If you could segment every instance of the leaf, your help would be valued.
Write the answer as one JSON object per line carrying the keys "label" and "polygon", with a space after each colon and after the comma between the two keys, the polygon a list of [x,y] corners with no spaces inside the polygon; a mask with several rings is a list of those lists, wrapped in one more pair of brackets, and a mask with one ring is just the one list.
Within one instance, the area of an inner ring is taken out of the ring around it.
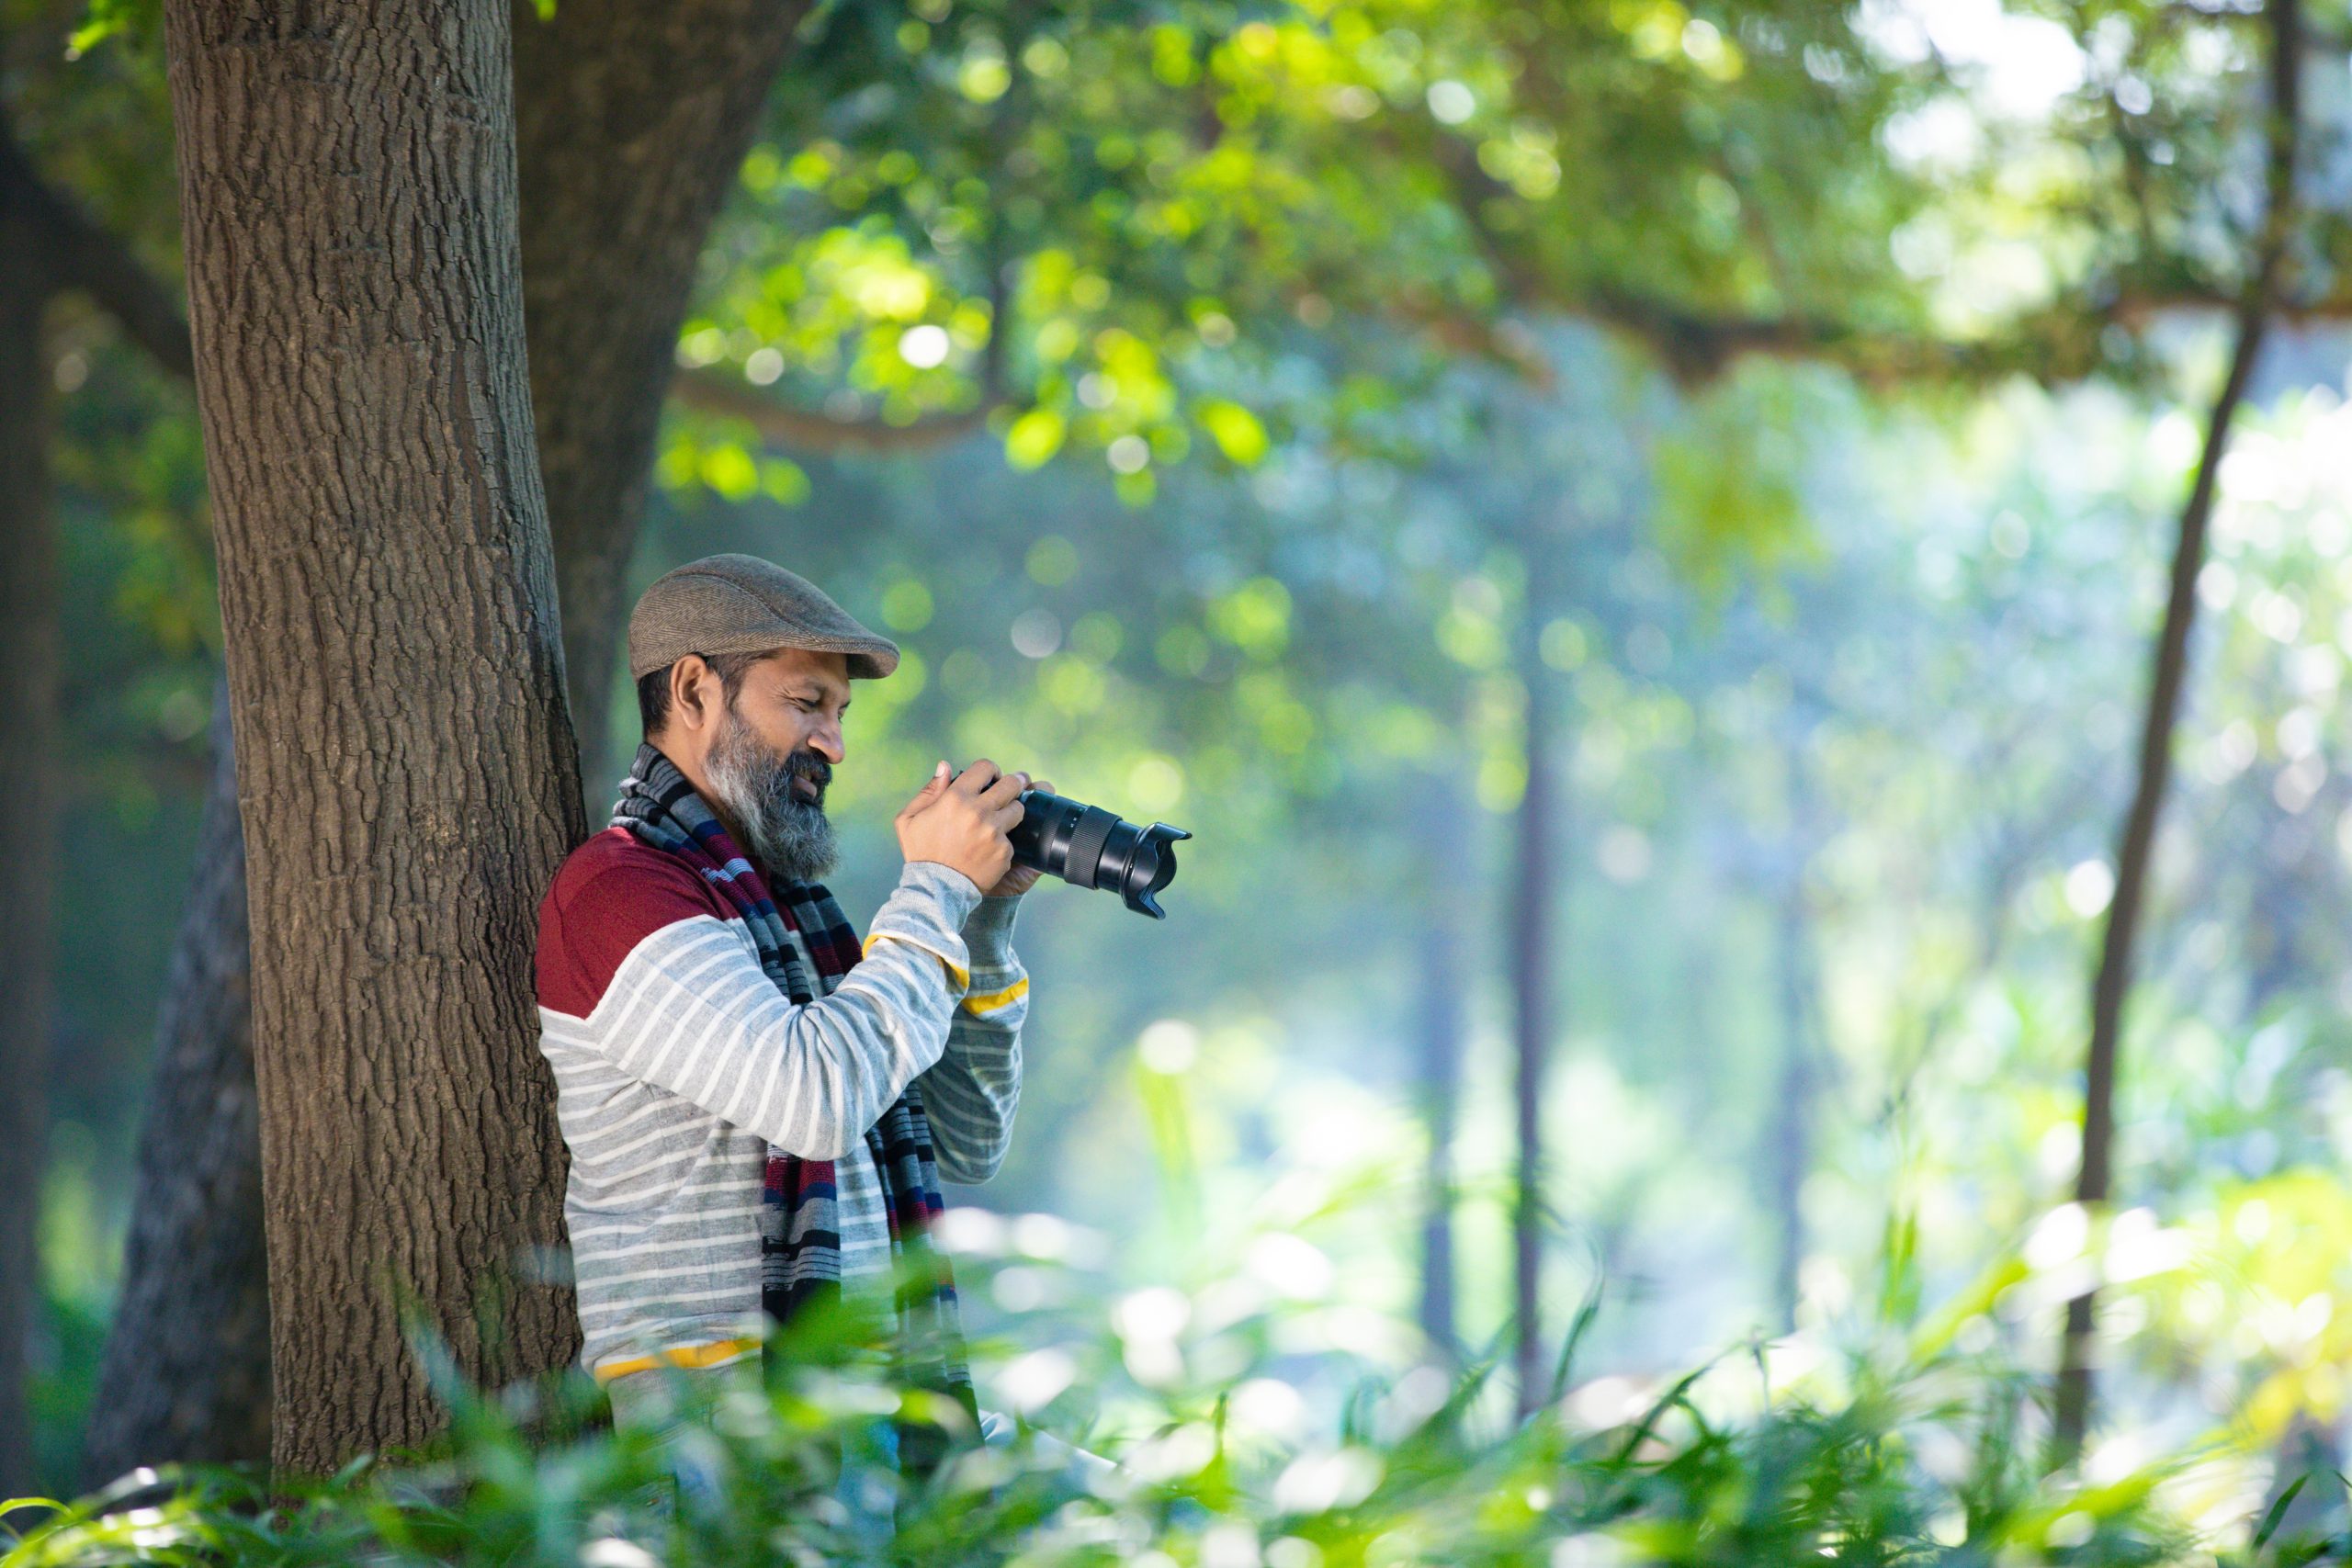
{"label": "leaf", "polygon": [[1242,467],[1253,467],[1264,459],[1271,445],[1263,425],[1250,411],[1230,400],[1211,400],[1197,406],[1195,417],[1229,461]]}
{"label": "leaf", "polygon": [[2312,1477],[2312,1472],[2307,1471],[2289,1484],[2266,1513],[2253,1539],[2252,1546],[2256,1551],[2266,1546],[2281,1524],[2289,1507]]}
{"label": "leaf", "polygon": [[67,59],[78,59],[108,37],[150,29],[159,18],[159,8],[153,0],[91,0],[79,25],[69,37],[66,51]]}
{"label": "leaf", "polygon": [[1006,459],[1017,469],[1034,469],[1045,464],[1060,449],[1067,434],[1067,422],[1062,414],[1051,409],[1035,408],[1017,418],[1007,431],[1005,441]]}

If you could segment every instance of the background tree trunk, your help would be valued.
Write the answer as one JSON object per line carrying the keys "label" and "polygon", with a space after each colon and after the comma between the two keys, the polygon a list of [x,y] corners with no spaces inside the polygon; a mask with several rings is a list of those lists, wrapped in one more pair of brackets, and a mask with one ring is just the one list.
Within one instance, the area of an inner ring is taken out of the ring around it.
{"label": "background tree trunk", "polygon": [[1803,885],[1803,862],[1794,868],[1782,911],[1776,958],[1781,1014],[1783,1060],[1772,1115],[1769,1179],[1781,1225],[1775,1250],[1772,1286],[1775,1314],[1782,1332],[1795,1329],[1805,1237],[1801,1192],[1811,1164],[1815,1101],[1817,1090],[1815,1004],[1818,989],[1809,911]]}
{"label": "background tree trunk", "polygon": [[577,1353],[570,1294],[517,1278],[536,1250],[559,1243],[564,1156],[537,1036],[530,981],[536,902],[583,825],[525,365],[507,11],[501,0],[317,7],[261,0],[233,9],[169,0],[165,14],[189,287],[251,893],[254,1036],[262,1131],[278,1465],[316,1472],[358,1451],[420,1442],[444,1419],[402,1328],[405,1314],[446,1344],[458,1372],[492,1381],[556,1367]]}
{"label": "background tree trunk", "polygon": [[1546,587],[1551,569],[1540,542],[1527,552],[1527,596],[1516,660],[1526,692],[1525,739],[1526,784],[1515,821],[1515,871],[1508,919],[1510,981],[1513,998],[1517,1163],[1514,1179],[1513,1233],[1514,1314],[1518,1329],[1515,1368],[1520,1414],[1532,1413],[1549,1386],[1541,1305],[1541,1275],[1546,1212],[1542,1119],[1544,1070],[1555,1027],[1554,919],[1560,781],[1555,769],[1560,683],[1540,656],[1540,633],[1551,605]]}
{"label": "background tree trunk", "polygon": [[[563,0],[548,21],[526,0],[513,9],[522,201],[523,272],[535,417],[560,586],[572,713],[589,766],[604,762],[614,675],[626,614],[627,572],[641,522],[662,406],[675,371],[675,344],[705,241],[756,128],[758,113],[808,0],[707,0],[650,6],[640,0]],[[602,781],[591,777],[594,808],[604,806]]]}
{"label": "background tree trunk", "polygon": [[[2114,1094],[2122,1016],[2132,979],[2133,949],[2159,814],[2168,784],[2173,734],[2188,668],[2188,641],[2222,461],[2267,332],[2297,205],[2302,32],[2301,0],[2266,0],[2265,14],[2270,35],[2266,210],[2235,319],[2233,352],[2222,387],[2213,401],[2195,476],[2179,514],[2165,612],[2153,653],[2134,795],[2123,825],[2093,991],[2077,1201],[2088,1209],[2101,1208],[2110,1196]],[[2095,1289],[2068,1302],[2053,1406],[2053,1456],[2062,1465],[2076,1459],[2087,1434],[2094,1378]]]}
{"label": "background tree trunk", "polygon": [[0,813],[0,908],[8,911],[7,953],[0,990],[0,1498],[35,1492],[28,1392],[30,1340],[40,1301],[37,1232],[47,1118],[46,1083],[51,1029],[57,777],[55,764],[59,641],[56,570],[48,466],[51,378],[41,329],[51,282],[28,181],[10,151],[0,149],[0,777],[7,781],[9,809]]}
{"label": "background tree trunk", "polygon": [[141,1134],[121,1293],[115,1306],[85,1444],[85,1483],[95,1489],[141,1463],[261,1461],[269,1457],[269,1303],[263,1214],[258,1107],[253,1073],[245,860],[238,817],[236,766],[225,682],[215,697],[213,775],[200,821],[194,874],[175,942],[156,1034],[154,1080]]}
{"label": "background tree trunk", "polygon": [[1425,1190],[1419,1322],[1431,1350],[1451,1359],[1457,1352],[1453,1236],[1454,1181],[1452,1149],[1456,1129],[1465,969],[1462,897],[1473,847],[1460,786],[1450,775],[1442,775],[1426,789],[1420,812],[1431,922],[1413,939],[1419,969],[1416,1029],[1422,1111],[1429,1142]]}
{"label": "background tree trunk", "polygon": [[1806,878],[1815,848],[1817,816],[1805,756],[1814,733],[1809,726],[1785,754],[1790,819],[1782,878],[1776,964],[1781,1023],[1782,1062],[1770,1130],[1768,1178],[1781,1220],[1772,1278],[1774,1308],[1782,1331],[1795,1329],[1805,1237],[1801,1195],[1812,1159],[1815,1101],[1820,1090],[1820,980]]}
{"label": "background tree trunk", "polygon": [[[2188,640],[2196,610],[2196,580],[2204,561],[2206,533],[2230,426],[2260,348],[2266,317],[2255,314],[2242,321],[2224,389],[2214,406],[2192,491],[2181,513],[2173,558],[2167,606],[2153,657],[2135,792],[2118,847],[2115,889],[2108,908],[2093,994],[2076,1202],[2096,1211],[2110,1198],[2115,1088],[2121,1025],[2157,821],[2168,781],[2172,739],[2188,664]],[[2094,1371],[2095,1291],[2068,1302],[2053,1415],[2055,1452],[2062,1463],[2073,1461],[2086,1437]]]}

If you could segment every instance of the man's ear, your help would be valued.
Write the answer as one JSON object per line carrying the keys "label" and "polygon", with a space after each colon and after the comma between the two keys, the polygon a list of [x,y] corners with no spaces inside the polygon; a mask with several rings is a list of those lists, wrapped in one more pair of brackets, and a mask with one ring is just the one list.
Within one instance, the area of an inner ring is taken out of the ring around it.
{"label": "man's ear", "polygon": [[671,719],[689,733],[698,733],[714,722],[724,707],[724,688],[716,671],[698,655],[686,654],[673,663],[670,671]]}

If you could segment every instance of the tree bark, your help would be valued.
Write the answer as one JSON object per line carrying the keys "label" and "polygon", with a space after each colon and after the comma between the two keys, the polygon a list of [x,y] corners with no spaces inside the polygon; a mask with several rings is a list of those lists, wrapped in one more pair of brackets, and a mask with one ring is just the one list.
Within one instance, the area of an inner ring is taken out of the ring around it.
{"label": "tree bark", "polygon": [[[2187,671],[2188,644],[2197,605],[2196,589],[2221,467],[2233,423],[2266,338],[2295,205],[2301,41],[2300,0],[2267,0],[2266,11],[2272,33],[2267,206],[2248,282],[2235,314],[2235,340],[2225,380],[2214,401],[2192,486],[2180,513],[2164,620],[2154,652],[2134,795],[2120,835],[2114,891],[2108,908],[2092,999],[2081,1161],[2075,1200],[2087,1210],[2101,1208],[2110,1196],[2114,1091],[2123,1010],[2132,977],[2132,953],[2158,818],[2168,781],[2173,734]],[[2093,1391],[2096,1290],[2069,1301],[2053,1406],[2053,1457],[2063,1465],[2076,1459],[2086,1438]]]}
{"label": "tree bark", "polygon": [[51,377],[42,341],[43,318],[53,283],[24,171],[7,150],[0,150],[0,777],[8,781],[9,808],[0,814],[0,906],[9,919],[5,984],[0,984],[0,1498],[36,1492],[28,1393],[30,1341],[40,1300],[37,1230],[47,1119],[46,1084],[51,1032],[57,777],[54,760],[60,649],[48,461]]}
{"label": "tree bark", "polygon": [[356,1452],[422,1442],[446,1419],[407,1331],[438,1337],[458,1373],[487,1382],[558,1367],[577,1352],[570,1294],[526,1277],[535,1254],[560,1242],[564,1156],[531,1006],[535,907],[560,860],[584,833],[546,519],[532,433],[523,328],[508,16],[501,0],[316,7],[287,0],[167,0],[165,17],[200,412],[205,434],[251,902],[253,1014],[270,1278],[276,1462],[287,1471],[322,1472]]}
{"label": "tree bark", "polygon": [[548,21],[526,0],[513,9],[522,207],[523,274],[535,412],[560,593],[572,714],[589,762],[601,762],[626,607],[627,572],[640,525],[662,408],[675,372],[675,345],[705,241],[752,137],[759,111],[808,0],[709,0],[649,5],[640,0],[562,0]]}
{"label": "tree bark", "polygon": [[269,1301],[264,1230],[258,1105],[253,1071],[245,856],[238,818],[235,759],[225,682],[215,696],[213,773],[199,828],[194,872],[175,939],[157,1027],[154,1080],[140,1139],[122,1290],[115,1307],[85,1443],[84,1483],[96,1489],[141,1463],[262,1461],[270,1456]]}
{"label": "tree bark", "polygon": [[[589,628],[588,647],[566,660],[571,671],[605,671],[571,697],[583,752],[594,761],[608,702],[626,570],[640,522],[659,410],[673,374],[672,346],[691,290],[696,255],[755,127],[761,102],[806,0],[710,0],[656,7],[578,0],[545,22],[529,5],[514,9],[526,335],[559,581],[573,583],[563,618],[568,634]],[[225,1298],[190,1314],[175,1301],[187,1275],[230,1280],[242,1250],[261,1248],[258,1128],[250,1117],[175,1120],[158,1111],[148,1122],[133,1211],[147,1240],[134,1235],[88,1447],[92,1480],[161,1459],[234,1459],[266,1450],[269,1408],[266,1303],[258,1271],[251,1278],[260,1333],[244,1336],[245,1307]],[[252,1098],[242,827],[233,809],[206,820],[193,902],[209,906],[214,887],[237,888],[234,931],[224,909],[184,919],[159,1021],[158,1108],[206,1095]],[[222,1326],[209,1359],[140,1384],[141,1347],[169,1343],[186,1322],[201,1317]],[[175,359],[169,333],[139,333],[167,368],[186,366],[185,325]]]}
{"label": "tree bark", "polygon": [[1457,1352],[1453,1214],[1455,1190],[1452,1148],[1456,1130],[1462,1036],[1463,994],[1466,980],[1461,894],[1471,844],[1461,791],[1450,776],[1430,783],[1418,815],[1422,827],[1431,918],[1428,929],[1416,933],[1415,950],[1420,964],[1416,1026],[1423,1119],[1429,1143],[1425,1186],[1419,1325],[1432,1352],[1451,1359]]}
{"label": "tree bark", "polygon": [[1551,964],[1560,781],[1555,771],[1557,709],[1564,694],[1540,654],[1540,632],[1550,598],[1538,588],[1550,570],[1537,546],[1529,553],[1527,612],[1522,617],[1517,661],[1526,693],[1525,739],[1526,783],[1515,822],[1516,866],[1508,916],[1510,979],[1514,1003],[1516,1163],[1512,1223],[1517,1400],[1521,1416],[1532,1412],[1548,1388],[1540,1294],[1545,1208],[1542,1114],[1544,1071],[1555,1024],[1555,977]]}

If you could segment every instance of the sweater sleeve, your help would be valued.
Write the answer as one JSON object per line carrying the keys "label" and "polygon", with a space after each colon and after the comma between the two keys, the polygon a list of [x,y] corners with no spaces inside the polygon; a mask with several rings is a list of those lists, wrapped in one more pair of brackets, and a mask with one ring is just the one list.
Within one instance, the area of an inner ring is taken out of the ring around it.
{"label": "sweater sleeve", "polygon": [[865,955],[832,992],[805,1005],[793,1004],[762,971],[751,935],[739,920],[718,914],[683,865],[684,880],[632,867],[603,872],[571,894],[561,912],[573,963],[584,974],[609,974],[582,1019],[587,1043],[628,1075],[669,1091],[801,1158],[837,1160],[853,1149],[906,1085],[940,1059],[970,963],[961,927],[980,893],[968,877],[943,864],[911,862],[874,920]]}
{"label": "sweater sleeve", "polygon": [[970,956],[970,985],[952,1016],[943,1055],[919,1078],[943,1179],[964,1183],[985,1182],[996,1173],[1006,1152],[1021,1091],[1021,1032],[1028,1010],[1029,976],[1011,944],[1019,897],[983,897],[961,930]]}

